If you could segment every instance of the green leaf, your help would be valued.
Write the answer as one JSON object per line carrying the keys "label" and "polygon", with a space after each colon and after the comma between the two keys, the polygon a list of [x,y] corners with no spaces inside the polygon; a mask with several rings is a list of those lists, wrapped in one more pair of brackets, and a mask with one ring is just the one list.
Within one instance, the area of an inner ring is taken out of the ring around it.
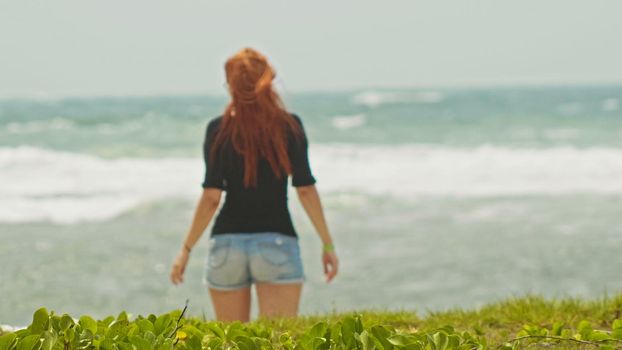
{"label": "green leaf", "polygon": [[101,340],[100,347],[103,350],[115,350],[114,341],[110,338],[104,338]]}
{"label": "green leaf", "polygon": [[419,342],[417,342],[409,344],[404,347],[405,350],[422,350],[424,349],[424,345],[423,344]]}
{"label": "green leaf", "polygon": [[391,336],[387,339],[392,345],[399,346],[405,346],[409,344],[414,343],[416,342],[417,338],[411,335],[400,334],[396,334]]}
{"label": "green leaf", "polygon": [[153,350],[153,343],[142,337],[136,336],[132,336],[127,340],[129,340],[131,344],[135,346],[137,350]]}
{"label": "green leaf", "polygon": [[226,340],[230,341],[234,340],[238,337],[243,336],[247,337],[248,333],[245,329],[243,325],[238,321],[231,323],[227,328],[225,332],[226,338]]}
{"label": "green leaf", "polygon": [[98,322],[89,316],[85,315],[80,317],[79,322],[78,322],[82,329],[85,330],[89,330],[92,334],[96,334],[98,328],[97,323]]}
{"label": "green leaf", "polygon": [[238,346],[240,350],[259,350],[255,343],[248,337],[244,335],[239,335],[235,338],[234,343]]}
{"label": "green leaf", "polygon": [[110,325],[106,333],[106,338],[112,339],[125,337],[124,336],[127,334],[129,322],[126,320],[120,320],[116,321],[113,321]]}
{"label": "green leaf", "polygon": [[560,336],[564,338],[571,338],[572,336],[572,331],[569,329],[562,329],[561,334]]}
{"label": "green leaf", "polygon": [[144,339],[151,343],[153,345],[155,342],[156,341],[156,337],[154,333],[150,331],[146,331],[143,336],[144,336]]}
{"label": "green leaf", "polygon": [[514,343],[507,342],[499,346],[499,350],[513,350],[514,348]]}
{"label": "green leaf", "polygon": [[452,334],[447,336],[448,340],[448,344],[447,348],[450,349],[456,349],[459,347],[460,341],[460,336],[456,334]]}
{"label": "green leaf", "polygon": [[341,331],[342,339],[344,344],[348,348],[352,348],[356,342],[354,334],[356,333],[356,322],[354,318],[350,317],[345,317],[342,321],[341,327]]}
{"label": "green leaf", "polygon": [[155,322],[157,319],[157,317],[153,314],[151,314],[147,316],[147,318],[150,322],[155,323]]}
{"label": "green leaf", "polygon": [[221,327],[220,325],[212,322],[211,322],[207,324],[207,329],[209,330],[216,335],[219,339],[224,340],[225,338],[225,332]]}
{"label": "green leaf", "polygon": [[448,346],[449,340],[446,333],[442,332],[436,332],[433,336],[435,348],[437,350],[446,350]]}
{"label": "green leaf", "polygon": [[622,329],[622,319],[616,319],[615,321],[614,319],[612,326],[612,330]]}
{"label": "green leaf", "polygon": [[186,341],[186,345],[192,350],[202,350],[202,344],[200,338],[196,336],[192,336]]}
{"label": "green leaf", "polygon": [[328,328],[328,324],[325,322],[319,322],[314,325],[307,333],[310,337],[324,337],[326,333]]}
{"label": "green leaf", "polygon": [[155,333],[155,329],[153,323],[147,319],[142,319],[135,321],[135,322],[143,333],[149,331]]}
{"label": "green leaf", "polygon": [[35,335],[30,335],[24,338],[19,340],[17,346],[17,350],[29,350],[38,349],[41,343],[40,340],[40,335],[38,334],[33,334]]}
{"label": "green leaf", "polygon": [[68,329],[74,325],[74,321],[73,320],[69,315],[65,314],[61,316],[60,323],[60,330],[64,331],[64,330]]}
{"label": "green leaf", "polygon": [[37,309],[33,315],[33,319],[32,323],[29,328],[33,334],[42,332],[48,329],[49,323],[49,319],[50,317],[46,308]]}
{"label": "green leaf", "polygon": [[328,344],[342,344],[342,338],[341,331],[342,333],[341,325],[342,327],[341,322],[337,321],[329,325],[327,332],[325,335]]}
{"label": "green leaf", "polygon": [[361,315],[357,315],[354,319],[355,319],[355,329],[356,333],[361,333],[364,329],[362,322],[362,320]]}
{"label": "green leaf", "polygon": [[310,343],[311,349],[315,350],[322,349],[324,344],[327,342],[326,338],[320,337],[316,337],[312,338]]}
{"label": "green leaf", "polygon": [[593,329],[590,322],[586,320],[582,320],[579,324],[578,327],[578,331],[581,337],[581,339],[589,339],[589,335],[592,333]]}
{"label": "green leaf", "polygon": [[551,335],[556,336],[561,336],[562,331],[564,324],[563,322],[555,322],[553,325],[551,332]]}
{"label": "green leaf", "polygon": [[168,328],[172,320],[171,316],[168,314],[164,314],[159,316],[156,320],[154,324],[155,332],[156,335],[162,334],[166,328]]}
{"label": "green leaf", "polygon": [[453,326],[449,325],[444,325],[444,326],[437,329],[437,331],[441,331],[447,334],[448,335],[455,333],[455,330]]}
{"label": "green leaf", "polygon": [[473,331],[478,335],[484,335],[484,332],[480,324],[476,324],[474,325],[473,326]]}
{"label": "green leaf", "polygon": [[30,330],[26,328],[27,329],[21,329],[14,332],[12,333],[16,335],[18,339],[24,338],[27,336],[32,334]]}
{"label": "green leaf", "polygon": [[127,320],[125,321],[129,320],[128,316],[126,311],[123,311],[119,313],[116,319],[117,320]]}
{"label": "green leaf", "polygon": [[134,349],[133,345],[125,342],[115,342],[115,345],[121,350],[134,350]]}
{"label": "green leaf", "polygon": [[142,333],[139,326],[136,323],[132,322],[128,325],[126,336],[130,336]]}
{"label": "green leaf", "polygon": [[362,350],[374,350],[375,348],[375,344],[366,330],[364,330],[359,334],[355,335],[357,336],[357,340],[360,342]]}
{"label": "green leaf", "polygon": [[77,339],[75,330],[72,328],[68,328],[63,332],[65,341],[69,342],[70,343],[76,343],[78,339]]}
{"label": "green leaf", "polygon": [[288,332],[284,332],[279,335],[279,342],[282,343],[290,342],[291,340],[291,336]]}
{"label": "green leaf", "polygon": [[14,341],[16,337],[16,333],[9,333],[4,335],[0,336],[0,350],[10,350],[12,349],[14,345]]}
{"label": "green leaf", "polygon": [[210,349],[221,349],[223,344],[223,340],[220,338],[212,338],[207,342],[206,347]]}
{"label": "green leaf", "polygon": [[172,350],[173,348],[173,343],[171,339],[170,338],[164,340],[163,343],[156,347],[156,350]]}
{"label": "green leaf", "polygon": [[[205,336],[205,332],[204,332],[196,327],[195,326],[186,324],[182,328],[182,330],[191,335],[198,337],[201,339]],[[265,336],[269,337],[271,335],[269,334]]]}
{"label": "green leaf", "polygon": [[43,342],[41,348],[41,350],[52,350],[58,338],[56,334],[50,331],[45,331],[43,334]]}
{"label": "green leaf", "polygon": [[388,341],[388,339],[392,334],[392,332],[385,326],[376,325],[376,326],[371,327],[371,332],[374,337],[382,344],[382,348],[385,350],[389,350],[393,348],[393,344],[392,343]]}
{"label": "green leaf", "polygon": [[612,338],[606,333],[599,331],[592,331],[587,339],[593,341],[600,341],[610,339]]}
{"label": "green leaf", "polygon": [[116,320],[115,319],[113,316],[109,316],[107,317],[101,321],[106,327],[109,327],[112,322]]}

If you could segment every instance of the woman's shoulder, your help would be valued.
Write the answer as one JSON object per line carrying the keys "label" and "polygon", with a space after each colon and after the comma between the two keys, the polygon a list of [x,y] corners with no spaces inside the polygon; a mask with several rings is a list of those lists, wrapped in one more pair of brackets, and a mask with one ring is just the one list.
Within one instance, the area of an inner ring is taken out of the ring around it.
{"label": "woman's shoulder", "polygon": [[222,122],[223,118],[223,115],[219,115],[219,116],[211,118],[208,122],[207,127],[209,129],[211,129],[219,127]]}
{"label": "woman's shoulder", "polygon": [[221,124],[223,119],[223,115],[219,115],[219,116],[211,118],[207,123],[206,130],[206,135],[215,134],[213,133],[217,132]]}
{"label": "woman's shoulder", "polygon": [[297,133],[301,132],[304,134],[305,131],[303,130],[305,129],[303,123],[302,119],[300,118],[298,114],[292,112],[288,112],[292,117],[296,123],[297,125],[298,132]]}
{"label": "woman's shoulder", "polygon": [[296,113],[292,112],[288,112],[294,119],[298,124],[302,124],[302,120],[301,119]]}

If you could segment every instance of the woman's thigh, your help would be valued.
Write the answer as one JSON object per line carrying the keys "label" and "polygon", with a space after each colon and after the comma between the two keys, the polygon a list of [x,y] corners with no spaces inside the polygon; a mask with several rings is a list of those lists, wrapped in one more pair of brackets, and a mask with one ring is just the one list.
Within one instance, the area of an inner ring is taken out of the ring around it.
{"label": "woman's thigh", "polygon": [[277,233],[261,233],[255,237],[249,254],[250,272],[252,278],[256,285],[260,317],[292,317],[297,315],[302,287],[305,277],[297,238]]}
{"label": "woman's thigh", "polygon": [[209,288],[210,295],[216,316],[218,321],[234,321],[238,320],[242,322],[248,322],[250,319],[251,298],[250,287],[246,287],[234,290],[221,290],[213,288]]}
{"label": "woman's thigh", "polygon": [[299,302],[300,300],[302,288],[302,283],[276,284],[265,282],[258,282],[256,286],[259,308],[259,317],[295,317],[298,313]]}

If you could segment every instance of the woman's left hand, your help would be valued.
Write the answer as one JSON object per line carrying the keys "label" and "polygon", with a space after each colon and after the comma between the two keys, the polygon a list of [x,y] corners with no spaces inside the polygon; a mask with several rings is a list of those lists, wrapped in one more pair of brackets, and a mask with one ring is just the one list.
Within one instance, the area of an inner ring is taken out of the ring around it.
{"label": "woman's left hand", "polygon": [[183,283],[183,276],[187,264],[189,259],[189,254],[187,250],[182,248],[175,259],[171,269],[170,278],[173,284],[177,285],[178,284]]}

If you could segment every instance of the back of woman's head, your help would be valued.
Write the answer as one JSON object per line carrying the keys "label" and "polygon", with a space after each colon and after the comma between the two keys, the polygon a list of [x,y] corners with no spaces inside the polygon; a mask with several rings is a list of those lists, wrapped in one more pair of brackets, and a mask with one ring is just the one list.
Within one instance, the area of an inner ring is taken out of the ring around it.
{"label": "back of woman's head", "polygon": [[279,178],[291,174],[291,163],[288,156],[288,142],[290,133],[300,135],[300,127],[284,106],[278,95],[274,90],[272,82],[277,75],[264,55],[253,49],[247,47],[239,51],[225,62],[225,71],[231,99],[224,112],[221,127],[216,137],[211,154],[211,159],[217,159],[220,146],[226,142],[230,144],[236,152],[242,155],[244,160],[244,186],[249,187],[257,184],[257,170],[259,158],[263,158],[267,160],[275,175]]}

